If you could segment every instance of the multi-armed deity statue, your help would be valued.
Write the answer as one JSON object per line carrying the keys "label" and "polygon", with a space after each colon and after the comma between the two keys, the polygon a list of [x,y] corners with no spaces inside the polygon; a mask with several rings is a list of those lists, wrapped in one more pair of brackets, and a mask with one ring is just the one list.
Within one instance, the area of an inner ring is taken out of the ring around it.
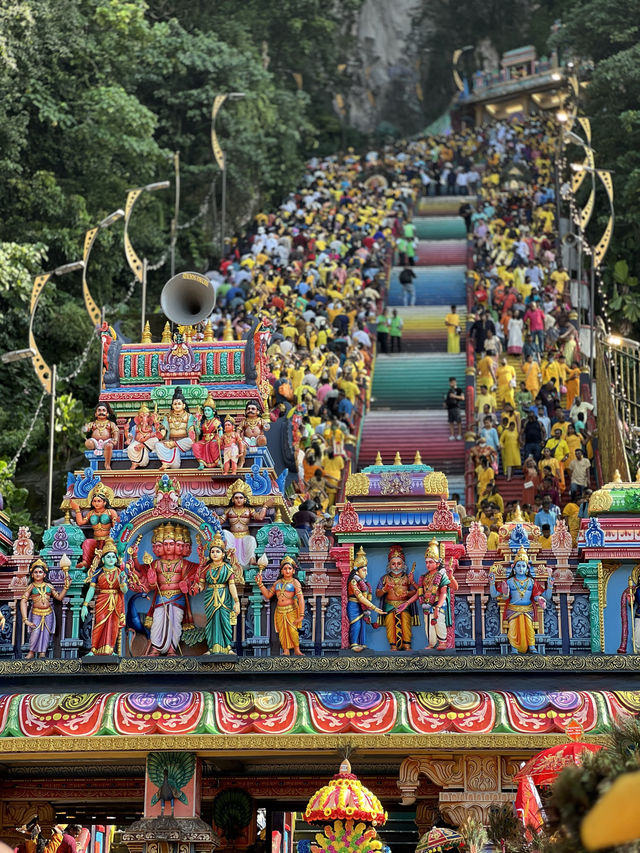
{"label": "multi-armed deity statue", "polygon": [[198,426],[195,416],[190,413],[189,408],[181,389],[177,388],[173,396],[169,413],[162,418],[161,425],[161,430],[163,437],[155,446],[155,451],[162,464],[161,468],[180,468],[182,458],[181,454],[188,452],[197,438]]}
{"label": "multi-armed deity statue", "polygon": [[511,569],[505,580],[497,588],[495,573],[489,574],[490,593],[503,607],[504,619],[507,625],[507,637],[514,653],[536,652],[536,626],[538,626],[539,612],[544,610],[551,598],[553,578],[549,568],[546,589],[532,574],[528,555],[524,547],[520,547],[513,560]]}
{"label": "multi-armed deity statue", "polygon": [[410,598],[397,608],[397,612],[401,613],[415,601],[419,600],[423,610],[425,635],[427,642],[427,648],[442,650],[446,648],[448,628],[452,625],[451,594],[451,589],[456,590],[458,585],[453,573],[448,574],[440,558],[437,541],[433,539],[429,544],[425,557],[426,573],[421,577],[417,590]]}
{"label": "multi-armed deity statue", "polygon": [[164,655],[175,656],[178,652],[183,629],[183,622],[186,611],[190,615],[188,596],[198,579],[193,563],[185,559],[182,548],[179,543],[183,535],[181,531],[177,535],[176,528],[171,522],[156,527],[152,536],[152,543],[155,559],[145,553],[141,564],[132,550],[132,558],[136,573],[131,573],[131,588],[140,591],[152,593],[151,605],[145,621],[150,625],[150,656]]}
{"label": "multi-armed deity statue", "polygon": [[413,571],[408,574],[403,548],[398,545],[390,547],[388,559],[387,572],[379,579],[376,595],[383,603],[387,638],[390,648],[396,650],[407,650],[411,649],[412,627],[419,624],[415,600],[418,589],[413,577]]}

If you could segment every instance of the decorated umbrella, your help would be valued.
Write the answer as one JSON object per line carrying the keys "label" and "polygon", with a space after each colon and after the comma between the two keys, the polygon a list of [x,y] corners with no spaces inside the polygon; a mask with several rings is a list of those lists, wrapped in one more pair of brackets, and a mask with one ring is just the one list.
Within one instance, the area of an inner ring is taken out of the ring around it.
{"label": "decorated umbrella", "polygon": [[363,785],[351,771],[350,762],[345,759],[340,767],[340,772],[326,785],[313,794],[308,803],[304,815],[306,823],[326,822],[323,834],[316,834],[316,844],[311,844],[311,853],[347,853],[355,849],[362,853],[382,850],[382,844],[378,839],[375,827],[384,825],[388,817],[377,797]]}
{"label": "decorated umbrella", "polygon": [[515,775],[514,780],[520,782],[529,777],[536,786],[543,786],[552,784],[561,771],[570,766],[582,764],[581,756],[588,752],[595,752],[602,748],[601,745],[579,742],[574,742],[545,749],[530,759]]}
{"label": "decorated umbrella", "polygon": [[464,849],[465,845],[465,841],[460,833],[452,829],[434,826],[420,838],[415,853],[447,853],[447,851],[460,850]]}

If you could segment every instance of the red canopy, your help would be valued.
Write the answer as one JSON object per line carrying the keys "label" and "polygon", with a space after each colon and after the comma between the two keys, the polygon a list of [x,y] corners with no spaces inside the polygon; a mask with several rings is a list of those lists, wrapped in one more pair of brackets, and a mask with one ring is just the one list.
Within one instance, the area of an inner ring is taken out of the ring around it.
{"label": "red canopy", "polygon": [[595,752],[602,748],[601,745],[578,742],[574,742],[556,746],[542,751],[530,759],[518,772],[514,778],[515,781],[520,781],[527,777],[531,777],[536,786],[550,785],[564,768],[569,766],[582,764],[581,755],[586,752]]}

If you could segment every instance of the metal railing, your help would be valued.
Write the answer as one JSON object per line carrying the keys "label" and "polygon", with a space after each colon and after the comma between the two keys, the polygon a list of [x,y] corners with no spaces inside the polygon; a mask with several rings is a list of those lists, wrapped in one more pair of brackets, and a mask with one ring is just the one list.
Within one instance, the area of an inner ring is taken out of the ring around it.
{"label": "metal railing", "polygon": [[640,342],[613,335],[596,340],[597,362],[598,366],[596,387],[597,393],[599,435],[608,437],[606,441],[599,441],[605,479],[612,478],[617,468],[623,479],[629,479],[629,457],[637,458],[640,454]]}

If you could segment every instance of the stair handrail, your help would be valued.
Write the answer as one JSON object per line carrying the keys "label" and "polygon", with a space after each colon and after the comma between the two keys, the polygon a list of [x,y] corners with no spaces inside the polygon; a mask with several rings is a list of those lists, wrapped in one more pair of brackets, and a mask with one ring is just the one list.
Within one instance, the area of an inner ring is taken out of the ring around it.
{"label": "stair handrail", "polygon": [[629,455],[637,452],[638,436],[640,432],[640,404],[635,396],[639,388],[640,354],[640,344],[632,340],[613,335],[600,336],[596,340],[596,396],[598,408],[598,432],[608,439],[598,445],[602,466],[603,482],[611,482],[617,469],[623,480],[630,481]]}

